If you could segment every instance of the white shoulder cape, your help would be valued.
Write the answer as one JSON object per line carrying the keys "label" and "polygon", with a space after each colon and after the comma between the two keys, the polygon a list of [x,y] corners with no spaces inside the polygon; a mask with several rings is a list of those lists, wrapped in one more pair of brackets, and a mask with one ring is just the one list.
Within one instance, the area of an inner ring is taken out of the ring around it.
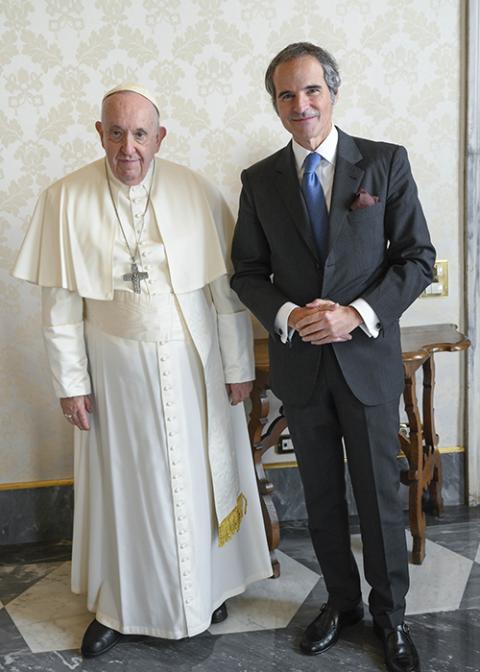
{"label": "white shoulder cape", "polygon": [[[42,193],[37,203],[31,222],[12,271],[13,276],[46,287],[56,287],[78,292],[82,297],[110,301],[113,297],[113,251],[117,223],[106,183],[104,158],[87,165],[56,182]],[[222,230],[225,223],[233,225],[231,214],[219,193],[200,176],[187,168],[162,159],[156,159],[155,174],[151,200],[165,247],[174,293],[180,294],[198,289],[227,272],[225,261],[225,252],[231,232]]]}

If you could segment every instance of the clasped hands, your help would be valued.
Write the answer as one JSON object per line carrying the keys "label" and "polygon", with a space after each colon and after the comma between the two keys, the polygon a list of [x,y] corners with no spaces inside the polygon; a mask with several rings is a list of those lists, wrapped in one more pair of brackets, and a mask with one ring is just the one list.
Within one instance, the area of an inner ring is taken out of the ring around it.
{"label": "clasped hands", "polygon": [[316,345],[323,345],[331,343],[348,341],[352,339],[351,332],[364,321],[357,310],[351,306],[343,306],[330,300],[316,299],[302,307],[298,307],[292,310],[288,319],[288,326],[295,329],[303,341]]}

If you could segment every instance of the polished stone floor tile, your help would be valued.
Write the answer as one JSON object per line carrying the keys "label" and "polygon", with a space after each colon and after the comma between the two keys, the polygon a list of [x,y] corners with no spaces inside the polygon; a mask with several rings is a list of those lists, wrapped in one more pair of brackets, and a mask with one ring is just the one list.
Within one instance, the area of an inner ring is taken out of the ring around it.
{"label": "polished stone floor tile", "polygon": [[428,539],[435,542],[472,560],[479,556],[480,550],[480,520],[468,523],[461,523],[439,526],[428,529]]}
{"label": "polished stone floor tile", "polygon": [[[0,612],[0,661],[2,656],[10,654],[11,655],[25,654],[30,653],[30,649],[6,610],[2,609]],[[2,669],[0,662],[0,670]]]}
{"label": "polished stone floor tile", "polygon": [[4,607],[33,652],[43,652],[55,650],[64,650],[79,647],[83,634],[88,624],[92,620],[92,616],[86,609],[84,596],[73,595],[70,590],[70,562],[62,564],[40,580]]}
{"label": "polished stone floor tile", "polygon": [[[319,657],[307,657],[300,652],[299,643],[306,625],[317,615],[320,604],[328,597],[304,524],[286,526],[282,531],[281,550],[278,554],[282,572],[281,579],[258,582],[244,595],[228,601],[229,619],[192,639],[170,641],[145,637],[124,637],[119,645],[99,659],[83,660],[77,649],[84,629],[92,617],[85,609],[84,598],[71,595],[69,587],[69,562],[61,562],[61,547],[49,551],[48,546],[14,550],[8,558],[23,558],[17,563],[0,563],[0,620],[0,672],[153,672],[157,670],[170,672],[385,672],[380,641],[375,637],[367,608],[364,621],[350,628],[345,628],[337,645]],[[422,672],[480,672],[480,540],[478,536],[480,517],[475,514],[464,517],[449,514],[448,523],[427,528],[427,556],[422,566],[410,565],[411,589],[408,598],[408,621],[422,661]],[[357,533],[351,539],[361,567],[361,541]],[[363,582],[363,598],[367,600],[369,587]]]}
{"label": "polished stone floor tile", "polygon": [[[410,588],[407,598],[406,615],[419,613],[455,610],[459,608],[470,574],[473,562],[459,554],[426,539],[426,555],[422,565],[409,564],[410,582]],[[362,547],[360,535],[352,535],[352,549],[360,570],[363,569]],[[368,603],[368,595],[370,588],[361,570],[362,592],[364,601]],[[410,552],[413,545],[411,535],[407,531],[407,546]]]}
{"label": "polished stone floor tile", "polygon": [[0,595],[3,605],[7,605],[12,600],[23,593],[30,587],[49,574],[62,563],[56,562],[44,562],[42,563],[36,563],[8,565],[0,566]]}
{"label": "polished stone floor tile", "polygon": [[210,627],[210,632],[215,635],[264,629],[273,629],[286,627],[320,578],[318,573],[311,570],[282,552],[278,550],[277,557],[281,565],[281,576],[276,579],[268,579],[251,584],[244,593],[228,600],[228,617],[224,622]]}
{"label": "polished stone floor tile", "polygon": [[460,604],[460,609],[464,609],[473,608],[480,609],[480,565],[476,561],[472,567],[467,585]]}

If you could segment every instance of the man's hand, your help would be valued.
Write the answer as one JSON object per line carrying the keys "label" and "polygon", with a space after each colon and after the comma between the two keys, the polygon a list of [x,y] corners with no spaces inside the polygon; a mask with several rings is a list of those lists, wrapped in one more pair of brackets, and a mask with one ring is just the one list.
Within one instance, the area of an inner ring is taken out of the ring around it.
{"label": "man's hand", "polygon": [[309,317],[311,318],[319,312],[319,311],[334,310],[337,304],[329,300],[316,299],[315,301],[303,307],[294,308],[291,312],[288,319],[288,326],[297,330],[298,331],[297,325],[301,323],[303,319]]}
{"label": "man's hand", "polygon": [[336,342],[343,342],[351,340],[351,332],[364,321],[355,308],[348,306],[344,306],[328,301],[317,299],[298,310],[304,311],[295,321],[293,325],[298,332],[303,341],[316,345],[323,345]]}
{"label": "man's hand", "polygon": [[226,384],[227,393],[229,397],[231,405],[235,405],[244,401],[249,397],[253,387],[253,380],[248,382],[238,383],[230,383]]}
{"label": "man's hand", "polygon": [[92,412],[93,408],[92,400],[90,395],[73,396],[60,399],[60,404],[65,417],[70,423],[76,426],[80,429],[86,431],[90,429],[88,414]]}

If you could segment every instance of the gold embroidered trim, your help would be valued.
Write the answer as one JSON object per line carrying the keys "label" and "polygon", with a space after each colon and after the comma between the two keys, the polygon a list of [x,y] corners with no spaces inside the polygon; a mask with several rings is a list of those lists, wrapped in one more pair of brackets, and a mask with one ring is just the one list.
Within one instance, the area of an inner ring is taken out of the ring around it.
{"label": "gold embroidered trim", "polygon": [[247,499],[242,492],[237,498],[237,503],[235,507],[221,522],[219,526],[219,546],[221,547],[226,543],[239,531],[241,522],[247,510]]}

